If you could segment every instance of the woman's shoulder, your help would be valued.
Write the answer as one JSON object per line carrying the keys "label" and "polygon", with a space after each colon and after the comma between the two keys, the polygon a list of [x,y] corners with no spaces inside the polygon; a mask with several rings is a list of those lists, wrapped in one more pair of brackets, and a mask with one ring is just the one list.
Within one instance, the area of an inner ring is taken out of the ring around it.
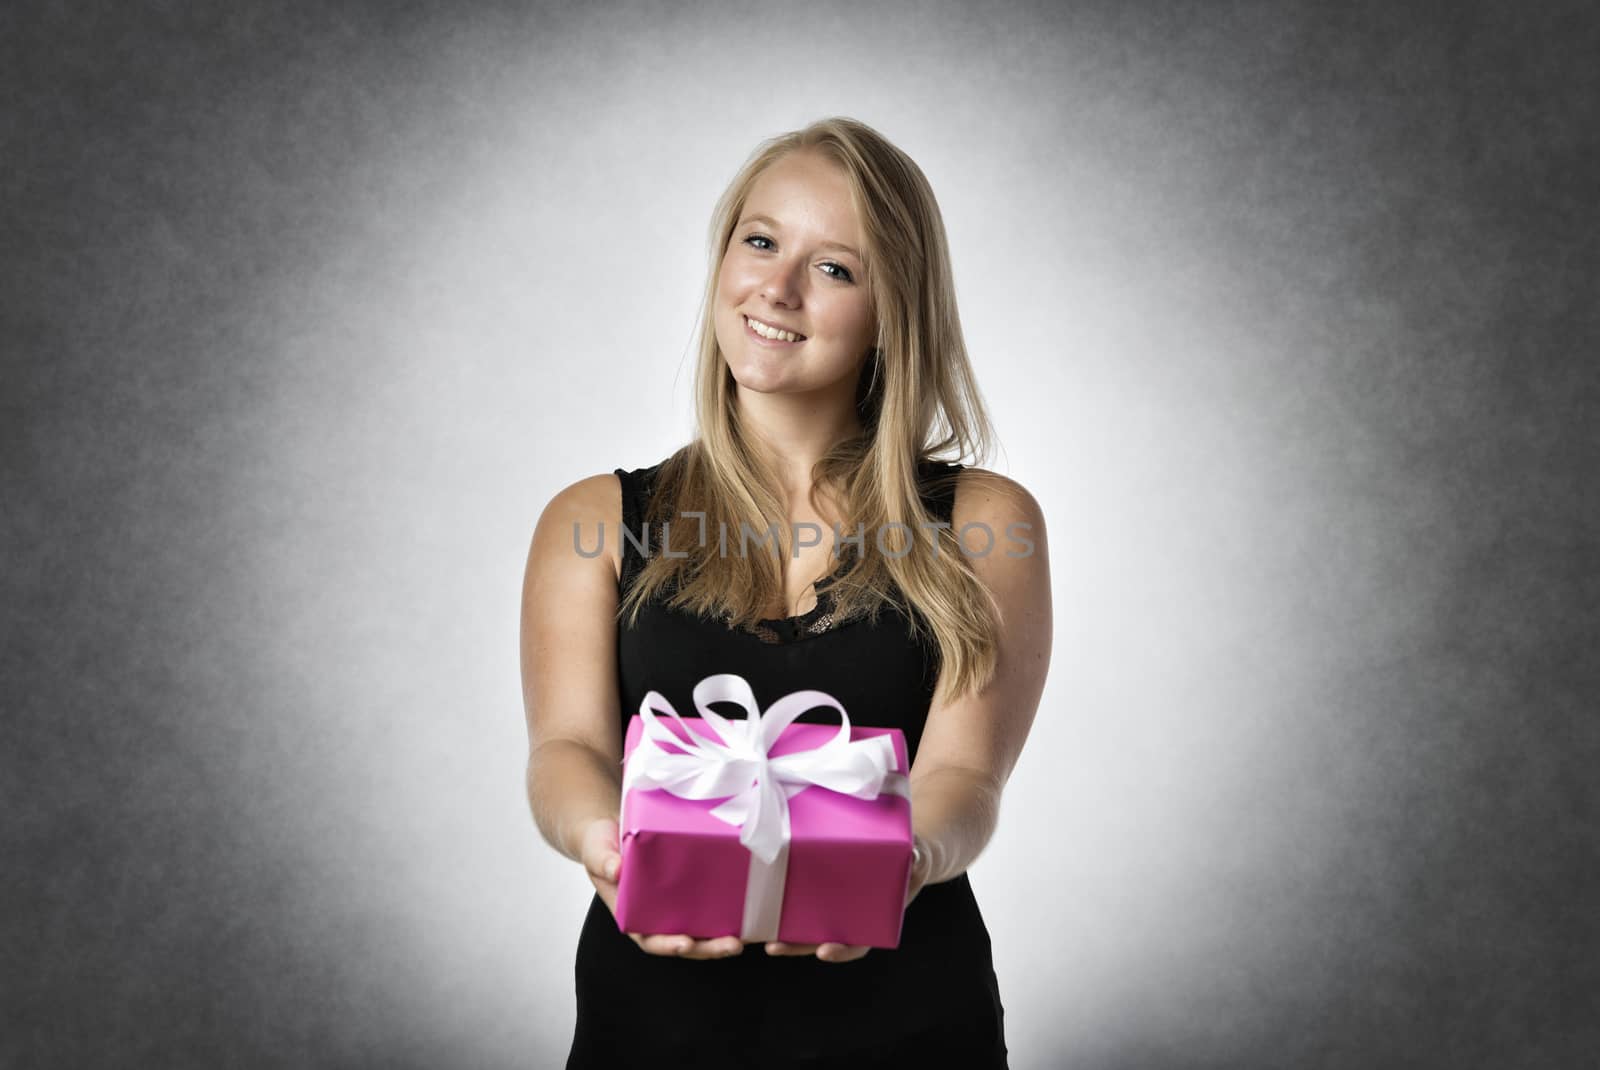
{"label": "woman's shoulder", "polygon": [[965,500],[969,507],[978,498],[997,497],[1018,504],[1031,502],[1032,496],[1022,484],[1008,477],[984,468],[935,458],[924,458],[918,461],[919,481],[925,486],[935,490],[953,491],[958,501]]}
{"label": "woman's shoulder", "polygon": [[653,487],[668,460],[662,460],[647,466],[634,468],[620,467],[614,469],[613,474],[620,483],[625,493],[648,493]]}
{"label": "woman's shoulder", "polygon": [[549,505],[565,510],[582,512],[590,519],[603,519],[619,521],[630,503],[628,499],[649,491],[665,461],[661,461],[651,465],[637,468],[617,467],[609,472],[599,473],[576,480],[557,491]]}
{"label": "woman's shoulder", "polygon": [[610,514],[620,514],[621,492],[624,482],[617,472],[606,472],[587,476],[570,483],[555,492],[545,507],[547,513],[554,511],[566,514],[579,514],[585,519],[596,520],[612,518]]}
{"label": "woman's shoulder", "polygon": [[1025,523],[1043,527],[1043,512],[1038,502],[1029,490],[1019,482],[1007,476],[977,466],[955,466],[955,487],[952,522],[956,529],[967,523],[988,524],[996,530],[1003,530],[1009,523]]}
{"label": "woman's shoulder", "polygon": [[625,522],[629,489],[626,470],[619,469],[584,477],[566,485],[556,492],[545,506],[538,525],[565,533],[572,546],[586,550],[597,545],[615,575],[621,576],[621,561],[616,534]]}

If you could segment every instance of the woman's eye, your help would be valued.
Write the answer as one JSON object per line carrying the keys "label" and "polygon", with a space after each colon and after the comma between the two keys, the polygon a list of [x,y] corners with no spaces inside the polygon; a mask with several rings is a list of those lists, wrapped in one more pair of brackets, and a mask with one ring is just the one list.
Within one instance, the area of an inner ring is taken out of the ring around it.
{"label": "woman's eye", "polygon": [[[843,266],[833,262],[824,262],[823,267],[837,270],[826,272],[831,277],[843,281],[854,282],[853,276],[849,270]],[[771,239],[763,235],[757,234],[751,234],[742,239],[743,244],[765,251],[771,246]],[[765,241],[766,245],[754,244]]]}

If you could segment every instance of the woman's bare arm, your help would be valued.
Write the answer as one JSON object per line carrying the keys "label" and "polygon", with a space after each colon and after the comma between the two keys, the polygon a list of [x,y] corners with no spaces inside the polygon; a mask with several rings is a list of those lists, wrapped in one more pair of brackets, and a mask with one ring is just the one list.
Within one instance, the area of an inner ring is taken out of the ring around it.
{"label": "woman's bare arm", "polygon": [[[980,580],[988,585],[1002,613],[998,634],[999,653],[996,676],[985,689],[950,703],[935,697],[910,775],[915,855],[907,903],[926,885],[949,880],[965,872],[987,844],[996,827],[1002,789],[1021,752],[1041,696],[1050,657],[1052,625],[1050,582],[1042,512],[1027,491],[1009,479],[981,470],[969,470],[961,475],[951,524],[958,533],[968,523],[986,524],[994,534],[994,547],[985,558],[969,557]],[[779,954],[813,954],[829,962],[850,962],[868,953],[868,947],[774,943],[768,950]],[[1027,557],[1006,557],[1006,551],[1023,552],[1011,533],[1034,544]],[[972,549],[982,548],[975,535]],[[1029,528],[1007,529],[1013,523]]]}
{"label": "woman's bare arm", "polygon": [[[995,539],[988,555],[967,557],[979,579],[988,586],[1001,612],[996,676],[985,688],[950,702],[937,698],[931,708],[910,776],[915,837],[926,854],[924,884],[939,883],[963,874],[983,850],[996,828],[1002,791],[1020,755],[1040,701],[1048,669],[1052,640],[1051,586],[1044,519],[1038,504],[1024,488],[1003,476],[981,470],[968,470],[961,475],[951,524],[958,533],[968,523],[986,524]],[[982,538],[975,529],[969,542],[973,551],[981,549]],[[1026,556],[1007,556],[1026,552],[1021,538],[1034,544]]]}
{"label": "woman's bare arm", "polygon": [[[581,864],[606,907],[614,913],[621,862],[618,834],[622,756],[621,712],[616,673],[616,639],[620,562],[621,487],[615,474],[584,479],[559,492],[542,513],[532,540],[523,590],[521,656],[529,742],[527,788],[530,807],[541,836],[563,855]],[[687,934],[627,934],[647,953],[698,959],[727,958],[743,952],[743,941],[736,935],[697,940]],[[587,558],[577,553],[572,530],[578,524],[584,549],[595,548],[600,521],[605,521],[605,553]]]}
{"label": "woman's bare arm", "polygon": [[[621,491],[615,474],[586,478],[562,490],[550,501],[537,523],[529,553],[522,594],[521,667],[529,743],[527,790],[532,815],[543,838],[565,857],[581,862],[583,830],[595,819],[618,817],[622,753],[620,703],[616,680],[617,544],[621,521]],[[586,558],[577,553],[573,531],[578,524],[584,549],[593,550],[603,521],[605,553]]]}

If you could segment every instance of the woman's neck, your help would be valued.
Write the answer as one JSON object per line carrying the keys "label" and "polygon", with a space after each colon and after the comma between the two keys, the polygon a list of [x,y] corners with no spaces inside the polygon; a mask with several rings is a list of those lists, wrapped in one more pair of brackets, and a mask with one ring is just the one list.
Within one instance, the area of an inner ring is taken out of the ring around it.
{"label": "woman's neck", "polygon": [[803,500],[810,491],[814,466],[836,443],[860,433],[862,429],[852,404],[841,406],[826,404],[817,399],[788,396],[763,395],[741,390],[738,399],[742,428],[754,448],[760,451],[777,476],[790,500]]}

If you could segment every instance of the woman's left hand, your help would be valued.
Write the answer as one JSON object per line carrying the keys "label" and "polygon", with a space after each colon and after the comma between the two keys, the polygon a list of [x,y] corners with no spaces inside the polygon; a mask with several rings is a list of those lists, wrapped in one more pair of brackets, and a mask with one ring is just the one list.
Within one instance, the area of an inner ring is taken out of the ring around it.
{"label": "woman's left hand", "polygon": [[[820,944],[795,944],[774,941],[766,943],[766,950],[769,955],[815,955],[822,961],[836,963],[855,961],[865,956],[871,947],[828,942]],[[926,883],[928,872],[929,852],[919,837],[914,837],[913,861],[905,905],[909,905]]]}

